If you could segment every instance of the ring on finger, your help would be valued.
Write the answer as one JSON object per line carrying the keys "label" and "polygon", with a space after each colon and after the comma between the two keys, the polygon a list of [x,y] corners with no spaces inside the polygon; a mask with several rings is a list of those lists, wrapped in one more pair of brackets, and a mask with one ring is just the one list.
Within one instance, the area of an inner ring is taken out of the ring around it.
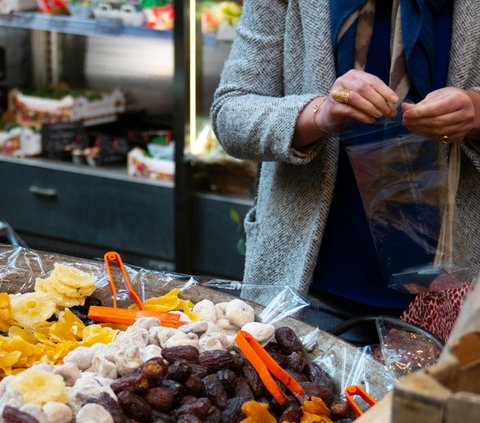
{"label": "ring on finger", "polygon": [[450,139],[448,135],[443,135],[440,139],[440,140],[442,143],[447,145],[450,144]]}
{"label": "ring on finger", "polygon": [[331,92],[331,95],[334,101],[339,102],[337,103],[349,104],[350,100],[350,91],[345,89],[338,89]]}

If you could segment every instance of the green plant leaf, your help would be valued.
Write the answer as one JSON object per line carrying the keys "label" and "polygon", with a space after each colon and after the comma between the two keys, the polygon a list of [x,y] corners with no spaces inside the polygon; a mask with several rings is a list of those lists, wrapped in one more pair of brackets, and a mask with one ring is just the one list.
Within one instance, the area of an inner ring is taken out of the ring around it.
{"label": "green plant leaf", "polygon": [[240,216],[236,210],[232,208],[231,207],[229,211],[230,219],[238,225],[241,225],[241,221]]}
{"label": "green plant leaf", "polygon": [[243,239],[239,239],[236,246],[237,250],[238,253],[243,256],[244,255],[246,254],[246,244],[245,239],[241,238]]}

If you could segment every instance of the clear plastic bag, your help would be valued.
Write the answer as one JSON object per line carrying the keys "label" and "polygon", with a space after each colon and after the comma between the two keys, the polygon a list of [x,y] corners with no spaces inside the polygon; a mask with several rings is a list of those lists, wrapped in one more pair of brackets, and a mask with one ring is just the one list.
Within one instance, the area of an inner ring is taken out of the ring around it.
{"label": "clear plastic bag", "polygon": [[452,146],[450,160],[439,140],[431,140],[409,133],[401,124],[400,118],[380,122],[374,125],[356,125],[354,129],[348,130],[342,138],[353,170],[370,228],[379,261],[388,287],[412,293],[443,290],[461,286],[465,279],[465,269],[453,263],[452,244],[452,220],[455,213],[455,196],[458,183],[459,163],[459,145]]}
{"label": "clear plastic bag", "polygon": [[407,323],[399,319],[387,316],[381,316],[376,319],[376,325],[379,337],[380,343],[381,358],[390,370],[393,378],[396,379],[406,374],[434,364],[438,359],[443,348],[443,343],[432,335],[421,329]]}

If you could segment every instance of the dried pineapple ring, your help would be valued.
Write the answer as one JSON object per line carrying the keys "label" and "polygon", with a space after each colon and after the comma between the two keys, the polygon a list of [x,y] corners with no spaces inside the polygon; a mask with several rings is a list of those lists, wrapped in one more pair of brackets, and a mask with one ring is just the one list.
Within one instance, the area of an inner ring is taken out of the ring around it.
{"label": "dried pineapple ring", "polygon": [[33,292],[34,293],[29,293],[18,296],[10,296],[12,318],[24,326],[31,327],[38,323],[48,320],[56,311],[56,305],[51,296],[43,293]]}
{"label": "dried pineapple ring", "polygon": [[55,302],[58,307],[63,308],[67,307],[68,308],[73,307],[79,305],[83,305],[85,302],[85,297],[78,297],[74,298],[61,294],[57,292],[53,293],[50,291],[45,291],[40,287],[38,291],[46,294],[50,295]]}
{"label": "dried pineapple ring", "polygon": [[54,263],[54,270],[50,276],[53,276],[64,284],[70,286],[74,288],[82,288],[86,289],[91,290],[90,295],[94,292],[95,286],[95,277],[74,267],[70,266],[66,266],[59,263]]}
{"label": "dried pineapple ring", "polygon": [[23,395],[25,403],[35,403],[41,406],[50,401],[66,402],[68,398],[65,391],[65,384],[62,376],[44,370],[31,368],[26,370],[14,378],[10,383],[12,388],[16,389]]}
{"label": "dried pineapple ring", "polygon": [[51,293],[55,295],[57,294],[64,295],[69,297],[76,298],[90,295],[91,293],[90,289],[80,288],[75,288],[65,284],[51,276],[45,279],[37,278],[35,284],[35,291],[39,291]]}

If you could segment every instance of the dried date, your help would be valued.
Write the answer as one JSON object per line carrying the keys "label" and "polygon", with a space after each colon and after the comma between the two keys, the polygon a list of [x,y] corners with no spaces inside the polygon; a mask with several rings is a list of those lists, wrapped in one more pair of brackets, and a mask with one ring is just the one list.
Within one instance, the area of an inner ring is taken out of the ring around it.
{"label": "dried date", "polygon": [[227,369],[225,370],[221,370],[216,373],[221,382],[224,387],[225,390],[230,393],[233,392],[237,378],[237,376],[235,372],[231,370]]}
{"label": "dried date", "polygon": [[335,420],[348,419],[353,419],[355,418],[355,414],[353,410],[349,405],[348,403],[344,401],[338,400],[333,403],[330,407],[331,415],[332,420],[337,421]]}
{"label": "dried date", "polygon": [[163,359],[159,357],[156,357],[149,360],[143,364],[139,372],[146,377],[149,383],[150,387],[154,386],[158,386],[161,380],[165,375],[168,369],[167,365],[164,363]]}
{"label": "dried date", "polygon": [[302,410],[298,404],[293,403],[288,406],[281,415],[281,416],[278,421],[282,422],[286,421],[290,423],[299,423],[302,416]]}
{"label": "dried date", "polygon": [[149,388],[149,383],[147,377],[140,373],[136,373],[130,375],[124,376],[114,381],[110,386],[114,393],[117,394],[123,391],[127,390],[139,393],[145,392],[145,390]]}
{"label": "dried date", "polygon": [[173,392],[165,388],[161,387],[156,387],[149,390],[145,397],[145,399],[153,408],[163,412],[170,410],[172,406],[175,396]]}
{"label": "dried date", "polygon": [[199,364],[191,363],[190,364],[191,371],[190,375],[193,376],[197,376],[201,379],[203,379],[208,373],[207,368],[204,366]]}
{"label": "dried date", "polygon": [[242,406],[246,399],[242,397],[235,397],[228,400],[226,406],[221,415],[221,423],[237,423],[246,417],[245,416],[241,409]]}
{"label": "dried date", "polygon": [[188,378],[190,374],[191,370],[189,365],[187,361],[183,360],[177,360],[172,364],[170,365],[165,375],[165,378],[181,383],[185,382]]}
{"label": "dried date", "polygon": [[241,397],[246,401],[244,402],[249,401],[254,399],[254,395],[248,383],[244,377],[240,377],[236,380],[234,392],[236,397]]}
{"label": "dried date", "polygon": [[103,392],[96,398],[90,398],[83,404],[89,403],[93,403],[98,404],[105,408],[112,417],[114,423],[126,423],[127,419],[117,401],[115,401],[107,392]]}
{"label": "dried date", "polygon": [[220,409],[215,406],[211,406],[209,411],[205,417],[204,415],[203,422],[204,423],[220,423],[221,421],[221,417],[222,413]]}
{"label": "dried date", "polygon": [[229,352],[222,350],[212,350],[203,352],[199,356],[199,363],[203,365],[207,368],[208,373],[213,373],[225,369],[231,369],[234,365],[234,361],[232,356]]}
{"label": "dried date", "polygon": [[197,417],[193,415],[182,415],[177,419],[177,423],[202,423],[202,420]]}
{"label": "dried date", "polygon": [[178,405],[179,407],[186,404],[190,404],[196,401],[197,399],[198,398],[192,395],[186,395],[180,400]]}
{"label": "dried date", "polygon": [[303,388],[305,392],[305,396],[309,398],[313,396],[319,397],[329,406],[332,402],[333,396],[333,392],[331,387],[319,385],[319,384],[311,382],[299,382]]}
{"label": "dried date", "polygon": [[281,346],[285,353],[290,354],[296,351],[303,351],[303,346],[301,342],[294,331],[290,328],[285,326],[286,327],[281,327],[276,329],[275,334],[275,338],[278,344]]}
{"label": "dried date", "polygon": [[143,398],[129,391],[122,391],[117,398],[120,406],[125,414],[129,417],[140,423],[153,423],[153,419],[152,410],[150,406],[147,401]]}
{"label": "dried date", "polygon": [[177,402],[184,396],[185,392],[185,388],[179,383],[175,381],[168,379],[163,379],[161,382],[161,387],[162,387],[170,391],[173,395],[174,399],[174,403]]}
{"label": "dried date", "polygon": [[20,409],[10,406],[6,405],[3,410],[2,415],[3,421],[6,423],[40,423],[36,418],[29,414],[20,410]]}
{"label": "dried date", "polygon": [[190,376],[186,381],[184,384],[187,393],[192,395],[196,395],[201,391],[202,387],[202,380],[200,377],[196,376]]}
{"label": "dried date", "polygon": [[304,373],[307,377],[309,381],[322,385],[333,388],[333,381],[329,374],[322,369],[318,364],[312,362],[305,365]]}
{"label": "dried date", "polygon": [[174,417],[162,412],[155,410],[152,411],[152,412],[154,420],[155,423],[175,423],[176,421],[176,419]]}
{"label": "dried date", "polygon": [[265,349],[279,365],[283,368],[287,367],[289,361],[288,356],[284,354],[283,350],[279,344],[275,342],[270,342],[265,348]]}
{"label": "dried date", "polygon": [[295,351],[288,356],[288,363],[287,367],[298,373],[301,373],[304,369],[306,365],[307,361],[305,356],[303,352]]}
{"label": "dried date", "polygon": [[176,346],[168,348],[164,348],[162,351],[162,357],[170,363],[174,363],[177,360],[185,360],[190,363],[198,363],[199,353],[198,349],[194,347],[189,345],[190,346]]}
{"label": "dried date", "polygon": [[202,379],[202,391],[212,402],[214,404],[221,409],[224,409],[227,403],[227,394],[220,380],[216,374],[211,374]]}
{"label": "dried date", "polygon": [[263,393],[264,386],[257,372],[250,363],[246,362],[243,367],[243,373],[246,380],[252,392],[257,399]]}
{"label": "dried date", "polygon": [[200,398],[195,401],[191,403],[185,404],[176,409],[174,414],[177,416],[188,415],[192,415],[197,417],[201,419],[209,412],[211,405],[211,401],[207,398]]}

